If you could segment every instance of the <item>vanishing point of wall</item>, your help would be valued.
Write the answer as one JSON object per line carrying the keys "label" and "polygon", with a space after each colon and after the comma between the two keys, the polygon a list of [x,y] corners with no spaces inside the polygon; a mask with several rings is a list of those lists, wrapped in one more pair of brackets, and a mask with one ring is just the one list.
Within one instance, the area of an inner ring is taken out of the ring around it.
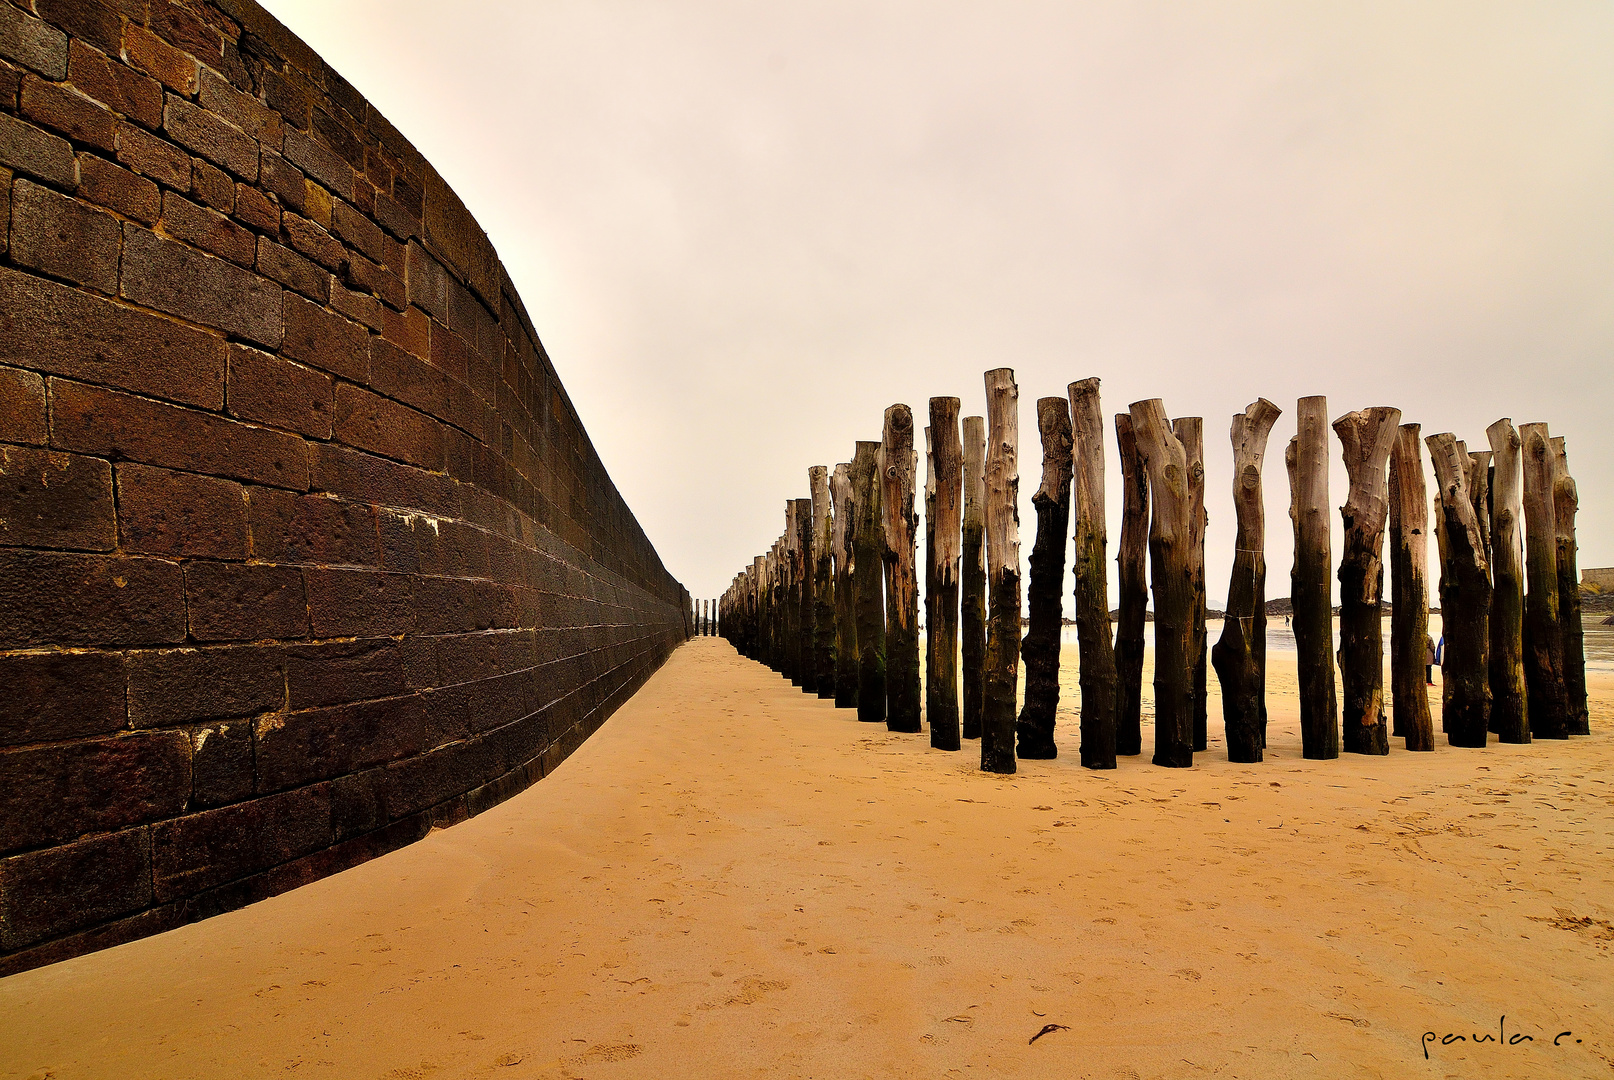
{"label": "vanishing point of wall", "polygon": [[397,847],[517,793],[562,760],[646,679],[688,634],[686,593],[667,572],[601,465],[499,260],[469,212],[410,144],[312,51],[250,0],[0,0],[0,975],[153,933],[294,887]]}

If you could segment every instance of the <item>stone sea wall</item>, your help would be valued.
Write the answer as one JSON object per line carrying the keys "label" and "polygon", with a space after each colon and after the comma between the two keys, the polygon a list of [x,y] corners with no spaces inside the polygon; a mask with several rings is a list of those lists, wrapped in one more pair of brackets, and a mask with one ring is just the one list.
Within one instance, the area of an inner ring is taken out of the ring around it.
{"label": "stone sea wall", "polygon": [[688,594],[668,573],[604,470],[492,246],[459,199],[398,131],[296,37],[249,0],[0,0],[0,974],[87,952],[251,902],[358,863],[495,804],[542,777],[596,729],[690,633]]}

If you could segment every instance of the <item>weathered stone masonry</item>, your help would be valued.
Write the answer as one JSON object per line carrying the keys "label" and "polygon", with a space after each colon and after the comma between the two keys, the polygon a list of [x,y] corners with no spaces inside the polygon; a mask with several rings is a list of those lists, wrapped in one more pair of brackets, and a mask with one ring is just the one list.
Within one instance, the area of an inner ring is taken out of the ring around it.
{"label": "weathered stone masonry", "polygon": [[250,0],[0,0],[0,974],[35,966],[233,908],[350,866],[494,804],[540,778],[601,724],[690,632],[688,594],[668,574],[604,471],[493,248],[462,204],[408,142],[315,54]]}

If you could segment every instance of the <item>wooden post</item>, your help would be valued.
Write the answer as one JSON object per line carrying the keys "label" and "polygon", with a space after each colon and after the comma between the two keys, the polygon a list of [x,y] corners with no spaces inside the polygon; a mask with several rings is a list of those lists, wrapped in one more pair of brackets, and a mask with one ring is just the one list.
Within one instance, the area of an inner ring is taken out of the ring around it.
{"label": "wooden post", "polygon": [[1018,500],[1018,392],[1011,368],[998,368],[984,373],[990,436],[986,453],[984,510],[990,610],[985,651],[981,727],[982,770],[1000,773],[1016,772],[1014,743],[1016,698],[1018,680],[1021,613]]}
{"label": "wooden post", "polygon": [[796,658],[799,685],[805,693],[815,693],[817,672],[814,646],[815,636],[815,593],[812,560],[813,504],[810,498],[795,500],[796,518],[795,572],[797,576],[797,596],[799,607]]}
{"label": "wooden post", "polygon": [[813,643],[816,693],[819,698],[829,699],[835,696],[835,664],[834,641],[836,629],[832,548],[832,510],[827,466],[814,466],[809,469],[812,513],[811,551],[813,584]]}
{"label": "wooden post", "polygon": [[960,652],[962,695],[962,738],[979,740],[984,699],[984,673],[986,634],[986,574],[984,558],[985,522],[985,418],[973,415],[962,420],[962,470],[963,506],[961,526],[960,613]]}
{"label": "wooden post", "polygon": [[749,583],[748,614],[748,657],[754,660],[762,661],[763,609],[763,592],[766,575],[766,557],[757,555],[753,560]]}
{"label": "wooden post", "polygon": [[1546,423],[1522,424],[1523,499],[1526,527],[1528,593],[1526,598],[1524,636],[1528,711],[1532,734],[1536,738],[1568,738],[1569,727],[1557,569],[1556,512],[1554,501],[1555,464]]}
{"label": "wooden post", "polygon": [[1404,424],[1399,426],[1391,454],[1389,478],[1389,542],[1391,562],[1392,626],[1391,636],[1392,706],[1396,735],[1403,737],[1408,751],[1433,751],[1434,735],[1427,688],[1428,626],[1427,546],[1428,524],[1428,494],[1421,452],[1419,424]]}
{"label": "wooden post", "polygon": [[935,687],[930,702],[931,746],[945,750],[960,750],[960,717],[958,691],[958,649],[963,457],[958,420],[960,401],[955,397],[932,397],[929,404],[935,471],[933,522],[927,524],[927,534],[934,537],[933,571],[935,580],[931,622],[926,630],[932,645],[932,665],[927,676],[927,685]]}
{"label": "wooden post", "polygon": [[1104,435],[1099,378],[1090,378],[1067,385],[1074,437],[1073,470],[1074,547],[1073,600],[1077,626],[1080,694],[1080,762],[1088,769],[1116,768],[1116,698],[1118,678],[1109,614],[1107,584],[1107,530],[1105,511]]}
{"label": "wooden post", "polygon": [[936,656],[935,609],[936,570],[935,561],[935,473],[934,452],[931,427],[927,425],[924,430],[926,471],[924,493],[925,519],[924,574],[923,602],[924,606],[924,662],[923,667],[924,715],[932,728],[932,744],[935,738],[934,726],[937,690],[935,679]]}
{"label": "wooden post", "polygon": [[861,722],[883,723],[886,717],[885,605],[882,590],[882,520],[880,508],[880,442],[858,441],[850,472],[852,492],[853,568],[857,642],[859,651],[858,718]]}
{"label": "wooden post", "polygon": [[1486,429],[1493,456],[1492,473],[1490,543],[1493,596],[1488,618],[1489,634],[1488,680],[1491,696],[1489,727],[1505,743],[1528,743],[1530,739],[1523,639],[1525,588],[1522,442],[1510,419],[1503,417]]}
{"label": "wooden post", "polygon": [[1493,451],[1468,451],[1469,464],[1469,493],[1474,506],[1476,520],[1480,525],[1483,552],[1488,566],[1492,564],[1492,536],[1491,519],[1492,479],[1491,481]]}
{"label": "wooden post", "polygon": [[1344,529],[1344,549],[1338,574],[1341,587],[1341,636],[1340,655],[1343,690],[1344,749],[1349,752],[1388,755],[1388,729],[1384,705],[1382,616],[1383,536],[1388,513],[1387,466],[1401,417],[1398,408],[1375,407],[1346,414],[1332,424],[1343,448],[1349,484],[1346,504],[1340,508]]}
{"label": "wooden post", "polygon": [[1139,456],[1129,413],[1119,413],[1114,419],[1122,471],[1123,515],[1117,560],[1119,603],[1114,652],[1117,671],[1116,706],[1116,753],[1129,756],[1141,753],[1141,689],[1148,596],[1147,555],[1149,520],[1149,483],[1147,471]]}
{"label": "wooden post", "polygon": [[853,582],[852,555],[854,530],[852,526],[853,494],[849,462],[836,465],[831,481],[831,490],[833,499],[832,544],[834,561],[835,653],[835,708],[856,708],[858,696],[858,657],[856,627],[856,606]]}
{"label": "wooden post", "polygon": [[1589,735],[1589,718],[1585,672],[1584,641],[1578,575],[1578,548],[1574,521],[1578,510],[1578,489],[1568,470],[1564,437],[1553,437],[1551,441],[1554,463],[1554,487],[1555,531],[1559,592],[1559,610],[1563,641],[1568,733],[1572,735]]}
{"label": "wooden post", "polygon": [[799,535],[796,500],[786,499],[786,524],[782,550],[782,582],[784,590],[783,604],[782,673],[794,685],[801,686],[800,660],[801,614],[801,595],[798,571],[798,553]]}
{"label": "wooden post", "polygon": [[1186,449],[1172,430],[1160,398],[1133,403],[1129,410],[1138,449],[1149,476],[1152,506],[1150,548],[1155,618],[1155,750],[1152,763],[1167,767],[1191,767],[1193,763],[1193,624],[1196,600],[1193,585],[1191,500]]}
{"label": "wooden post", "polygon": [[881,450],[882,487],[881,493],[886,591],[887,726],[893,732],[915,733],[921,731],[921,689],[918,636],[918,586],[916,572],[916,544],[917,520],[914,509],[916,474],[913,419],[909,406],[898,404],[886,409]]}
{"label": "wooden post", "polygon": [[1172,421],[1173,431],[1183,446],[1186,459],[1189,501],[1187,543],[1193,603],[1189,657],[1193,692],[1192,711],[1193,748],[1197,752],[1207,749],[1207,686],[1208,656],[1206,622],[1207,616],[1205,565],[1205,536],[1207,521],[1205,506],[1203,423],[1201,417],[1183,417]]}
{"label": "wooden post", "polygon": [[781,665],[780,658],[781,654],[780,635],[782,616],[779,601],[779,586],[780,544],[777,540],[771,547],[766,557],[766,573],[763,585],[763,607],[764,649],[763,662],[771,669],[779,673]]}
{"label": "wooden post", "polygon": [[1448,432],[1426,438],[1439,487],[1444,536],[1442,573],[1443,671],[1443,726],[1451,746],[1482,747],[1487,744],[1490,701],[1488,662],[1491,585],[1483,553],[1483,541],[1467,486],[1470,463],[1461,444]]}
{"label": "wooden post", "polygon": [[1230,434],[1234,460],[1233,495],[1236,517],[1235,555],[1221,637],[1211,655],[1221,685],[1228,759],[1233,762],[1252,763],[1264,760],[1262,712],[1265,624],[1264,510],[1261,475],[1269,432],[1282,410],[1263,397],[1232,418]]}
{"label": "wooden post", "polygon": [[1330,577],[1331,543],[1328,516],[1328,430],[1326,397],[1302,397],[1297,404],[1297,435],[1290,441],[1285,457],[1291,491],[1291,517],[1294,530],[1294,561],[1291,579],[1292,622],[1297,651],[1303,755],[1306,759],[1331,759],[1339,757],[1340,747],[1334,668]]}
{"label": "wooden post", "polygon": [[1053,734],[1059,697],[1059,663],[1066,539],[1069,517],[1073,454],[1069,405],[1064,397],[1044,397],[1037,401],[1037,420],[1042,449],[1041,483],[1032,499],[1037,517],[1036,535],[1030,559],[1027,592],[1029,623],[1020,648],[1025,671],[1025,697],[1016,726],[1018,758],[1052,759],[1058,756]]}

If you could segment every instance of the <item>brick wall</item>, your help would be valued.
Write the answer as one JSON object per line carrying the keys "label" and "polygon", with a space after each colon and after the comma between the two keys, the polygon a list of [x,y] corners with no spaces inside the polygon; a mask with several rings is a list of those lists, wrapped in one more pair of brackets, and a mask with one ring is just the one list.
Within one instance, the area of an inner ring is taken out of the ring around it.
{"label": "brick wall", "polygon": [[493,248],[457,197],[401,135],[316,55],[250,0],[0,0],[0,974],[60,959],[241,905],[347,867],[488,807],[539,779],[621,704],[689,633],[687,593],[670,577],[603,469]]}

